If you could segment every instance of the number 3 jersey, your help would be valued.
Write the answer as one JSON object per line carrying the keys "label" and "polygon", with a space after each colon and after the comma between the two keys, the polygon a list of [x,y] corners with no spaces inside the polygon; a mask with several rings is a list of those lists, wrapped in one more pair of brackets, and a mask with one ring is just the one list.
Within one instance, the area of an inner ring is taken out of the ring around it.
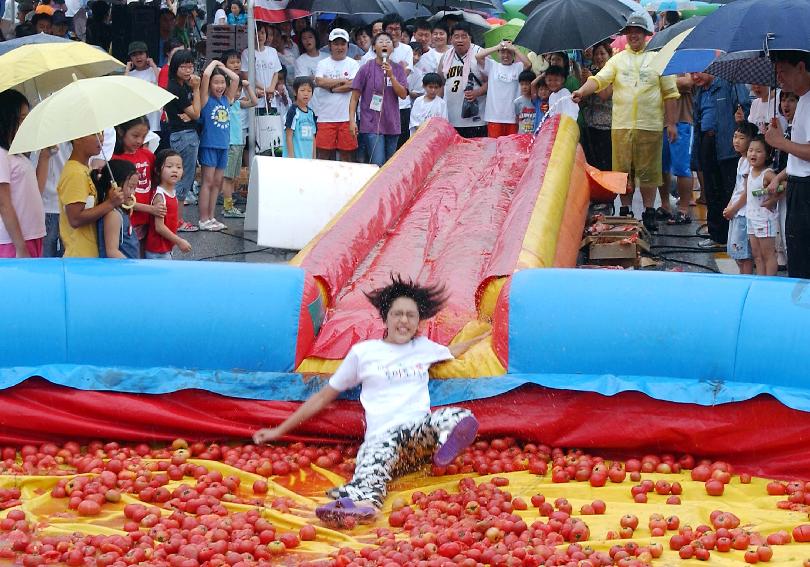
{"label": "number 3 jersey", "polygon": [[441,61],[441,68],[445,79],[444,98],[447,103],[448,118],[453,127],[473,127],[485,125],[483,118],[485,112],[486,96],[478,97],[480,113],[476,116],[462,119],[462,107],[464,99],[464,90],[467,85],[469,73],[472,72],[479,81],[473,84],[477,89],[484,80],[484,75],[474,56],[482,49],[473,43],[465,55],[461,56],[452,48],[445,53]]}

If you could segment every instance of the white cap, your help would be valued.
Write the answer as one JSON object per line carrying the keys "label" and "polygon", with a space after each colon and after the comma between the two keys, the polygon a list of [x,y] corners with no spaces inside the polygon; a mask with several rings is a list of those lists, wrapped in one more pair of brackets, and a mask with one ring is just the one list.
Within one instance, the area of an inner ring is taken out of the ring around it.
{"label": "white cap", "polygon": [[348,44],[349,40],[349,35],[347,31],[343,29],[339,28],[334,28],[330,33],[328,37],[328,41],[333,41],[337,39],[344,39]]}

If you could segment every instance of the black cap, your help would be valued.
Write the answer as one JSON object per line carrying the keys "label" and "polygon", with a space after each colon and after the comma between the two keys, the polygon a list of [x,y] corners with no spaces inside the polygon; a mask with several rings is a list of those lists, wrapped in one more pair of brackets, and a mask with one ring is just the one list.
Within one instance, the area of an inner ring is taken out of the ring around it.
{"label": "black cap", "polygon": [[148,53],[148,48],[145,42],[141,41],[134,41],[129,44],[128,51],[128,56],[130,56],[134,53],[140,52],[144,52]]}

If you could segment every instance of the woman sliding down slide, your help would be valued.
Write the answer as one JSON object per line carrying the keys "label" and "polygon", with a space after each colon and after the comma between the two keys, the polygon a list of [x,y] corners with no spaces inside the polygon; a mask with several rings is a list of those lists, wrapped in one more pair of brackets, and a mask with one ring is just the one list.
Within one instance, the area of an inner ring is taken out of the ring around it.
{"label": "woman sliding down slide", "polygon": [[468,409],[449,407],[430,412],[429,369],[432,364],[459,356],[491,333],[487,332],[469,341],[446,347],[417,335],[419,323],[436,315],[447,300],[443,286],[421,286],[392,275],[392,284],[366,294],[387,326],[382,340],[368,340],[354,345],[327,385],[303,404],[278,427],[258,430],[252,438],[258,445],[276,440],[319,412],[346,390],[361,384],[360,400],[365,412],[366,426],[365,439],[357,455],[354,476],[348,484],[330,489],[326,494],[335,501],[315,509],[317,516],[328,526],[351,529],[356,523],[372,521],[387,494],[387,483],[394,478],[416,470],[431,458],[438,467],[450,464],[459,452],[474,441],[479,423]]}

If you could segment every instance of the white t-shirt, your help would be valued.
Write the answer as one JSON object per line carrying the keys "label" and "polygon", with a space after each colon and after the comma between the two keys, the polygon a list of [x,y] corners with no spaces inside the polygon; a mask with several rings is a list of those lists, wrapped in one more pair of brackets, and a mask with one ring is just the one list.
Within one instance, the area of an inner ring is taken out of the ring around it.
{"label": "white t-shirt", "polygon": [[[330,56],[320,51],[317,56],[313,57],[305,53],[300,56],[296,60],[294,77],[302,77],[307,76],[315,78],[318,63],[324,59]],[[320,114],[317,98],[317,91],[321,89],[316,88],[313,93],[309,106],[317,116]]]}
{"label": "white t-shirt", "polygon": [[[400,43],[392,52],[389,58],[390,62],[404,64],[406,71],[406,75],[410,73],[413,69],[413,51],[409,44]],[[371,49],[361,57],[360,64],[361,66],[368,61],[376,58],[376,53]],[[399,109],[411,108],[411,103],[410,98],[406,96],[405,99],[399,99]]]}
{"label": "white t-shirt", "polygon": [[[147,69],[141,70],[133,69],[129,72],[129,76],[138,78],[147,82],[157,85],[157,77],[155,71],[150,67],[145,68]],[[157,132],[161,131],[160,122],[161,111],[157,110],[146,115],[149,122],[149,129],[153,132]]]}
{"label": "white t-shirt", "polygon": [[[750,163],[746,157],[741,157],[738,162],[736,173],[736,177],[734,190],[730,200],[730,204],[735,203],[742,197],[746,190],[745,183],[745,177],[750,173]],[[735,215],[736,217],[745,216],[746,212],[746,207],[744,206],[739,209]]]}
{"label": "white t-shirt", "polygon": [[522,63],[515,62],[507,66],[488,57],[485,62],[485,72],[488,77],[487,103],[484,118],[485,122],[515,124],[514,100],[519,96],[519,85],[518,78],[524,67]]}
{"label": "white t-shirt", "polygon": [[300,77],[304,76],[315,77],[317,66],[320,61],[330,56],[320,52],[317,56],[313,57],[305,53],[299,56],[296,61],[295,68],[295,76]]}
{"label": "white t-shirt", "polygon": [[[58,195],[56,190],[62,171],[72,152],[72,144],[68,142],[57,144],[58,151],[49,158],[48,173],[42,196],[43,206],[45,214],[60,214],[60,209]],[[41,151],[31,152],[30,159],[36,166],[37,165]]]}
{"label": "white t-shirt", "polygon": [[328,382],[331,387],[342,392],[361,384],[360,400],[365,412],[366,426],[365,439],[369,439],[392,428],[421,419],[430,412],[430,399],[428,387],[429,376],[428,371],[433,363],[454,358],[448,348],[423,337],[418,337],[405,344],[399,345],[379,340],[369,340],[354,345],[338,369]]}
{"label": "white t-shirt", "polygon": [[[259,51],[258,48],[255,52],[255,65],[256,71],[255,75],[256,85],[263,88],[269,86],[272,80],[273,74],[281,70],[281,64],[276,50],[269,46],[265,46],[263,50]],[[241,70],[248,73],[248,50],[246,49],[242,52],[241,59]],[[266,103],[265,97],[259,97],[257,108],[266,108]]]}
{"label": "white t-shirt", "polygon": [[437,72],[439,62],[443,54],[432,48],[430,50],[422,55],[418,63],[416,64],[416,68],[422,69],[423,73],[433,72]]}
{"label": "white t-shirt", "polygon": [[411,135],[415,132],[418,127],[427,120],[432,117],[441,117],[447,119],[447,105],[445,100],[437,96],[432,101],[428,101],[424,95],[414,100],[410,116],[410,122],[409,126]]}
{"label": "white t-shirt", "polygon": [[[810,90],[799,98],[792,125],[791,137],[791,141],[800,144],[810,144]],[[810,176],[810,161],[801,159],[789,153],[786,170],[788,175],[799,177],[806,177]]]}
{"label": "white t-shirt", "polygon": [[[318,87],[316,89],[319,110],[318,117],[318,123],[332,123],[347,122],[349,118],[349,104],[351,97],[351,91],[343,93],[333,93],[326,89]],[[327,57],[318,63],[315,75],[318,78],[353,80],[359,68],[357,60],[346,57],[338,62],[331,57]]]}
{"label": "white t-shirt", "polygon": [[764,101],[758,98],[756,98],[751,101],[751,106],[747,121],[754,124],[758,127],[760,133],[764,134],[765,130],[765,126],[770,124],[770,120],[774,117],[774,100]]}
{"label": "white t-shirt", "polygon": [[549,95],[549,109],[548,116],[550,117],[563,114],[567,114],[575,120],[577,120],[579,112],[579,106],[571,100],[571,92],[566,88],[562,88],[558,91]]}
{"label": "white t-shirt", "polygon": [[[482,84],[484,80],[483,74],[477,63],[475,56],[481,48],[473,43],[463,58],[459,57],[452,48],[445,53],[440,62],[442,73],[445,79],[444,95],[447,105],[449,121],[455,127],[473,127],[486,125],[483,118],[486,112],[486,96],[482,96],[477,99],[479,106],[479,115],[468,118],[462,118],[462,107],[464,99],[464,91],[469,77],[464,76],[464,61],[469,58],[469,72],[472,72]],[[475,83],[475,88],[479,88],[481,84]],[[449,68],[444,64],[449,59]],[[446,66],[447,72],[443,73]]]}
{"label": "white t-shirt", "polygon": [[[407,87],[410,95],[423,95],[425,91],[423,84],[423,79],[425,74],[417,65],[408,77],[408,82]],[[415,100],[412,96],[412,101]]]}

